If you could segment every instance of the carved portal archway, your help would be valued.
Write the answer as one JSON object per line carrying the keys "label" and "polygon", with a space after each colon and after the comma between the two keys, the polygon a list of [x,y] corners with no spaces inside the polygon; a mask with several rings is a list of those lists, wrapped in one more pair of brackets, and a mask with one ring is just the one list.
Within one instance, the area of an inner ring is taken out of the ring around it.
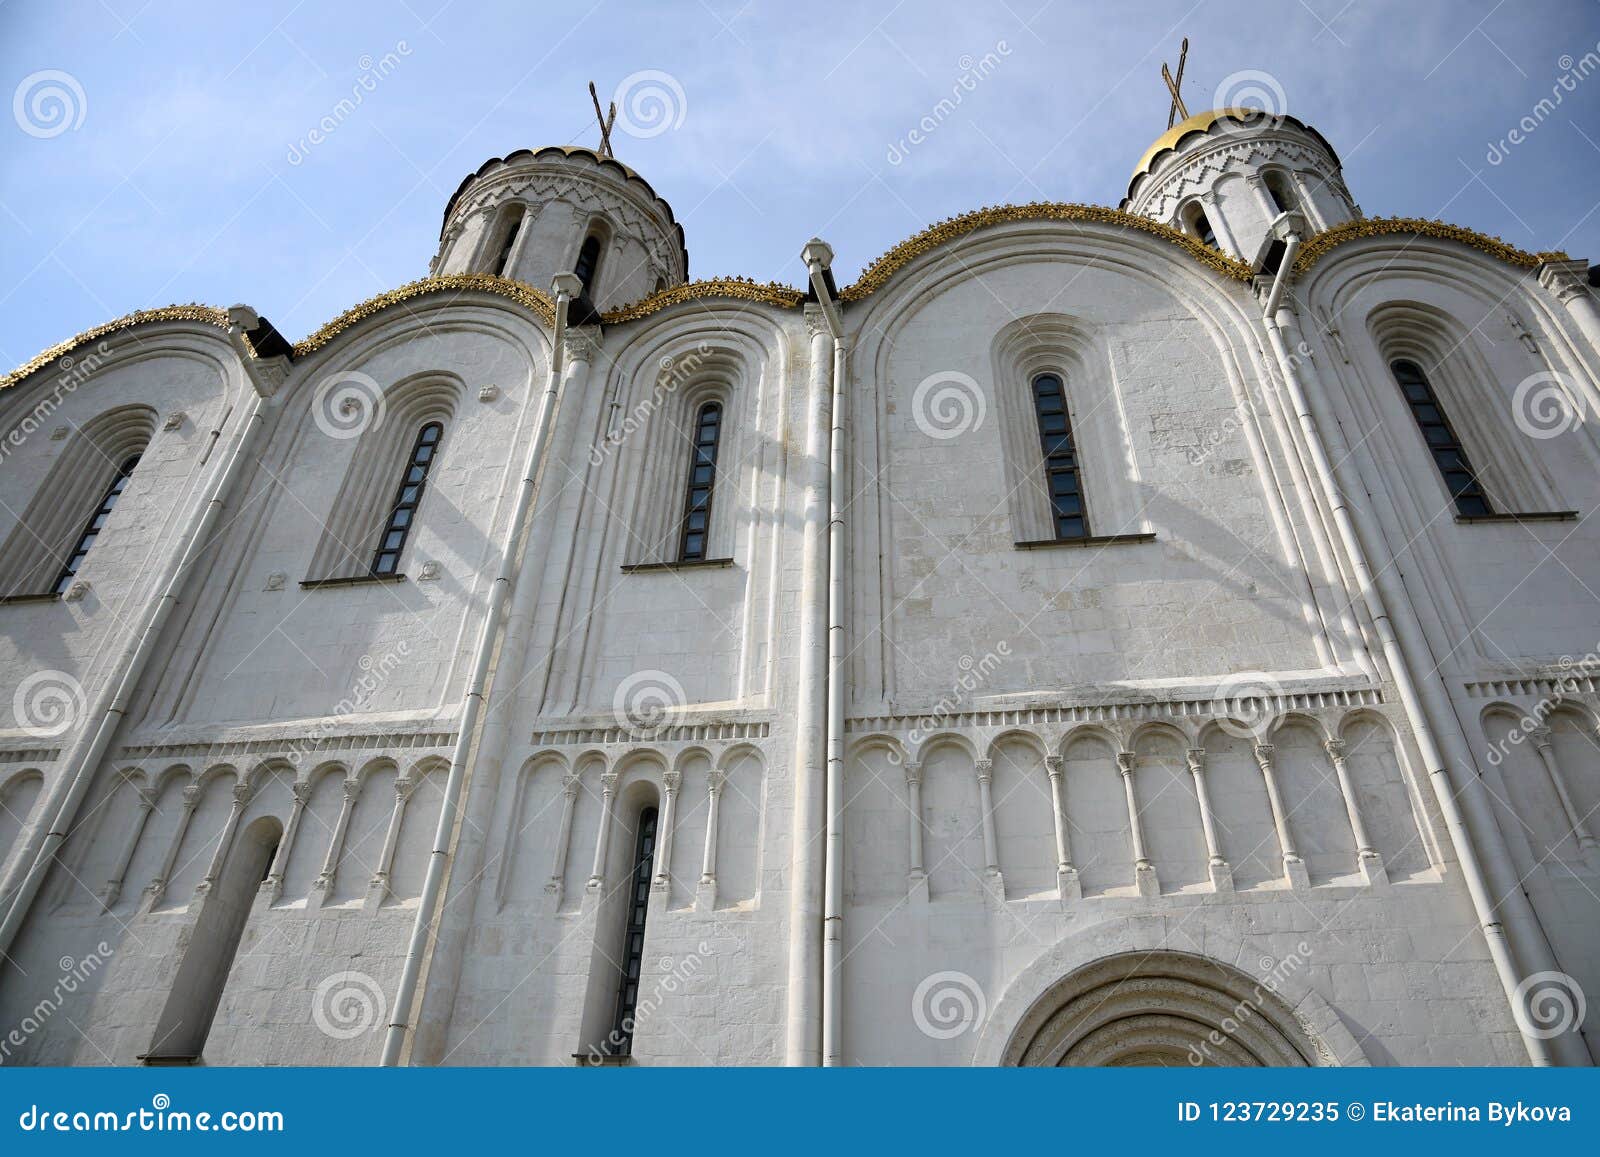
{"label": "carved portal archway", "polygon": [[1023,1016],[1004,1051],[1001,1063],[1028,1066],[1306,1066],[1317,1064],[1320,1050],[1286,1003],[1266,984],[1220,962],[1182,952],[1124,953],[1087,964],[1047,988]]}

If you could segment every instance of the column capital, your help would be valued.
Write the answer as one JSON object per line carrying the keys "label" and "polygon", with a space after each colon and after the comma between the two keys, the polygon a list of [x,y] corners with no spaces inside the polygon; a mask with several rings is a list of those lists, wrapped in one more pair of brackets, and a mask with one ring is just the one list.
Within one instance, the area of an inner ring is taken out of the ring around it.
{"label": "column capital", "polygon": [[599,326],[569,326],[564,332],[564,356],[571,361],[592,362],[598,354],[602,343],[602,336]]}
{"label": "column capital", "polygon": [[569,800],[575,798],[579,790],[581,782],[581,777],[579,773],[570,771],[563,774],[562,781],[562,793]]}
{"label": "column capital", "polygon": [[805,305],[803,309],[804,321],[808,336],[815,338],[819,336],[831,336],[831,331],[827,324],[825,312],[819,304],[811,303]]}
{"label": "column capital", "polygon": [[1273,744],[1259,743],[1254,745],[1253,752],[1258,763],[1264,768],[1270,767],[1273,761],[1275,749]]}
{"label": "column capital", "polygon": [[155,790],[141,787],[136,789],[140,807],[147,811],[154,810],[159,799]]}
{"label": "column capital", "polygon": [[203,793],[203,789],[195,784],[184,788],[182,792],[182,805],[185,810],[192,811],[197,807]]}
{"label": "column capital", "polygon": [[667,795],[675,795],[681,787],[682,781],[682,773],[678,770],[668,770],[663,775],[663,786]]}
{"label": "column capital", "polygon": [[601,784],[603,793],[608,796],[613,795],[616,789],[619,777],[617,772],[607,770],[601,777]]}
{"label": "column capital", "polygon": [[1122,751],[1116,754],[1118,772],[1125,776],[1131,776],[1137,767],[1137,753]]}
{"label": "column capital", "polygon": [[291,794],[295,804],[302,807],[309,801],[312,791],[312,786],[308,781],[300,780],[294,780],[290,786]]}
{"label": "column capital", "polygon": [[1207,752],[1202,746],[1186,749],[1185,756],[1188,769],[1192,772],[1200,772],[1204,770],[1206,762]]}
{"label": "column capital", "polygon": [[1551,737],[1552,733],[1549,727],[1541,724],[1524,730],[1537,748],[1542,750],[1550,747],[1552,742]]}
{"label": "column capital", "polygon": [[408,799],[417,786],[418,781],[410,776],[401,776],[396,778],[394,785],[397,797],[402,800]]}
{"label": "column capital", "polygon": [[992,779],[992,775],[993,761],[989,759],[980,759],[975,762],[977,775],[980,782],[985,782]]}
{"label": "column capital", "polygon": [[1341,761],[1345,758],[1347,750],[1346,742],[1339,738],[1329,738],[1324,741],[1323,747],[1334,761]]}
{"label": "column capital", "polygon": [[1564,261],[1548,261],[1539,266],[1538,277],[1540,285],[1555,296],[1563,305],[1590,294],[1586,279],[1588,262],[1584,260],[1568,260]]}
{"label": "column capital", "polygon": [[908,760],[902,765],[907,785],[918,786],[922,783],[922,762],[914,760]]}
{"label": "column capital", "polygon": [[362,785],[361,779],[347,778],[342,781],[341,787],[344,797],[347,801],[353,803],[358,798]]}
{"label": "column capital", "polygon": [[248,805],[255,793],[255,789],[252,784],[245,782],[235,783],[232,792],[232,796],[236,807],[242,808]]}
{"label": "column capital", "polygon": [[708,789],[711,794],[719,794],[725,785],[728,774],[724,769],[712,769],[708,774]]}
{"label": "column capital", "polygon": [[1064,757],[1058,754],[1045,755],[1045,764],[1048,776],[1053,779],[1062,775],[1064,767]]}

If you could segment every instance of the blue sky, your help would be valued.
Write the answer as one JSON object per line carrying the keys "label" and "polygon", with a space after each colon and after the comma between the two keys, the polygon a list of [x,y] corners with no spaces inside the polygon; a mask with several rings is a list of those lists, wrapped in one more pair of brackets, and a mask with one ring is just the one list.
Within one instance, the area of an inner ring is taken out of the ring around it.
{"label": "blue sky", "polygon": [[[1268,73],[1287,111],[1317,127],[1341,153],[1350,190],[1369,215],[1432,216],[1499,235],[1516,245],[1600,259],[1600,71],[1572,83],[1553,113],[1533,111],[1600,43],[1600,6],[1591,0],[1376,3],[1360,0],[1092,4],[1032,1],[853,4],[711,0],[650,4],[578,0],[524,5],[409,0],[399,3],[11,3],[0,4],[0,79],[13,111],[0,125],[0,361],[8,370],[58,340],[134,309],[185,301],[253,304],[294,340],[359,300],[425,275],[447,197],[481,161],[519,147],[598,140],[585,84],[593,78],[604,98],[637,72],[666,72],[671,126],[616,135],[616,151],[672,203],[686,231],[693,275],[801,281],[800,246],[817,233],[836,247],[841,284],[888,247],[935,220],[984,205],[1045,199],[1117,205],[1137,157],[1166,126],[1167,101],[1158,70],[1191,37],[1185,94],[1196,112],[1238,71]],[[908,132],[972,71],[983,72],[922,144],[903,148]],[[1530,115],[1539,119],[1522,143],[1505,147],[1509,131]],[[338,122],[320,143],[304,147],[310,130],[332,115]],[[67,95],[63,106],[30,102],[49,87]],[[359,89],[360,107],[339,118],[335,106]]]}

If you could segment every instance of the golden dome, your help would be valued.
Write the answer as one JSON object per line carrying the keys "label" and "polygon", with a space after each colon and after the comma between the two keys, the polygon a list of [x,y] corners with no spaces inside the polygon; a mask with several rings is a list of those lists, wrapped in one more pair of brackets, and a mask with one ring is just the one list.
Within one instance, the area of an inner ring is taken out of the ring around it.
{"label": "golden dome", "polygon": [[[1220,120],[1226,118],[1248,124],[1263,117],[1263,110],[1246,108],[1222,108],[1198,113],[1178,123],[1164,133],[1146,150],[1133,171],[1128,192],[1131,197],[1134,184],[1152,168],[1162,153],[1177,148],[1184,137],[1191,133],[1208,131]],[[1336,165],[1338,161],[1337,155],[1325,139],[1314,128],[1287,114],[1276,114],[1271,118],[1276,121],[1286,121],[1307,132],[1326,148]]]}

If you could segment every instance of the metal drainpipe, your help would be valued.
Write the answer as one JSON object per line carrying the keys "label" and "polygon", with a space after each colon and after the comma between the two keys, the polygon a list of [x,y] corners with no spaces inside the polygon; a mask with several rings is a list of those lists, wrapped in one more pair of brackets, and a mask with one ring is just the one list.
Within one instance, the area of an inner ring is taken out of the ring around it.
{"label": "metal drainpipe", "polygon": [[524,475],[506,531],[506,538],[477,646],[471,677],[464,696],[457,740],[450,758],[450,768],[427,872],[387,1030],[380,1065],[387,1067],[399,1065],[433,926],[455,832],[461,790],[482,710],[489,667],[520,558],[525,526],[536,487],[536,475],[547,446],[562,385],[564,339],[569,302],[581,292],[581,283],[573,273],[562,273],[554,277],[555,311],[550,372],[523,470]]}
{"label": "metal drainpipe", "polygon": [[243,334],[259,322],[253,310],[243,306],[231,308],[228,334],[255,395],[234,439],[231,451],[206,507],[167,578],[158,601],[141,631],[132,639],[118,659],[104,691],[87,718],[96,722],[86,727],[65,761],[58,784],[67,785],[57,798],[50,800],[42,814],[53,815],[51,824],[11,902],[0,931],[0,960],[7,955],[92,782],[107,748],[125,716],[160,635],[179,602],[192,568],[210,545],[210,535],[228,505],[245,463],[251,457],[265,422],[263,410],[277,383],[269,379]]}
{"label": "metal drainpipe", "polygon": [[825,821],[822,1002],[822,1061],[828,1068],[842,1064],[843,848],[845,672],[845,522],[842,496],[846,493],[845,426],[846,345],[840,316],[825,275],[833,256],[826,244],[815,240],[805,248],[810,281],[832,338],[832,386],[830,398],[829,471]]}
{"label": "metal drainpipe", "polygon": [[[1410,666],[1369,565],[1349,507],[1326,451],[1301,378],[1302,372],[1285,339],[1279,310],[1288,315],[1292,326],[1295,312],[1292,300],[1284,301],[1285,291],[1300,244],[1299,236],[1290,234],[1264,309],[1264,322],[1326,501],[1329,505],[1361,595],[1366,604],[1458,856],[1464,880],[1492,960],[1509,1003],[1515,1008],[1521,978],[1476,846],[1462,814],[1451,775],[1436,740]],[[1524,1017],[1517,1018],[1529,1057],[1536,1066],[1553,1064],[1549,1042],[1535,1035]],[[1519,889],[1503,901],[1528,903]],[[1462,789],[1470,796],[1477,785],[1475,781]]]}

